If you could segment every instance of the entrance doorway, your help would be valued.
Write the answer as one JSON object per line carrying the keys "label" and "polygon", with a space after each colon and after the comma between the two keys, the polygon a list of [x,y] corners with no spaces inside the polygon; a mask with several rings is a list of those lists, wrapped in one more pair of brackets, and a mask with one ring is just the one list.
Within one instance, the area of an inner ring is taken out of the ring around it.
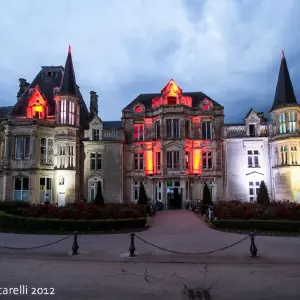
{"label": "entrance doorway", "polygon": [[64,206],[65,204],[65,192],[59,192],[58,197],[58,206]]}
{"label": "entrance doorway", "polygon": [[180,185],[180,181],[168,181],[167,184],[167,203],[168,209],[181,209],[182,207],[182,190]]}

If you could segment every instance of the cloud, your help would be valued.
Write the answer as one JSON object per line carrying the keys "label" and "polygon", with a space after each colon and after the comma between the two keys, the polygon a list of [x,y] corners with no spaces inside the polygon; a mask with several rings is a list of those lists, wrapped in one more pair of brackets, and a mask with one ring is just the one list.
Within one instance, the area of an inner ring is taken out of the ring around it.
{"label": "cloud", "polygon": [[[78,0],[50,1],[26,0],[20,1],[13,0],[0,4],[0,33],[2,40],[0,51],[0,100],[3,105],[15,104],[19,76],[31,81],[37,73],[42,65],[64,65],[68,43],[72,46],[76,77],[87,104],[89,104],[89,90],[96,90],[99,95],[99,109],[101,118],[105,120],[119,119],[122,109],[136,96],[141,93],[159,92],[170,78],[174,78],[184,91],[202,91],[225,106],[227,121],[241,120],[242,111],[246,115],[250,100],[256,110],[266,109],[272,105],[280,59],[280,51],[284,47],[296,91],[300,93],[295,79],[300,75],[300,69],[292,66],[299,66],[299,20],[300,1],[295,0],[205,0],[154,0],[150,1],[140,0],[82,1]],[[238,103],[240,112],[237,116],[235,108]]]}

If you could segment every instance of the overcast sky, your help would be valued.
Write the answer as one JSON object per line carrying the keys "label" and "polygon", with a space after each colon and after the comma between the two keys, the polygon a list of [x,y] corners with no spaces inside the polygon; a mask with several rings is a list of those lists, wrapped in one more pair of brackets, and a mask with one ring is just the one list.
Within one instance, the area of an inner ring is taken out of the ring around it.
{"label": "overcast sky", "polygon": [[89,93],[92,89],[99,94],[99,115],[104,120],[120,120],[121,110],[139,94],[160,92],[171,77],[186,92],[201,91],[225,106],[226,122],[237,122],[243,119],[251,107],[258,111],[268,111],[273,102],[282,49],[284,49],[297,98],[300,96],[300,0],[122,0],[53,0],[49,1],[31,0],[0,0],[0,106],[15,104],[19,78],[25,78],[30,83],[39,71],[41,66],[64,65],[67,54],[68,45],[71,44],[77,83],[89,107]]}

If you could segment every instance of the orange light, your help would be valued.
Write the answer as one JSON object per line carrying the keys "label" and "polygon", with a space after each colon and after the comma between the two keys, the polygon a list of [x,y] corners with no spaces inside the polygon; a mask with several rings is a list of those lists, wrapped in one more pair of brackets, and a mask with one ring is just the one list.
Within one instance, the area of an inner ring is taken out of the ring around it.
{"label": "orange light", "polygon": [[31,96],[28,101],[27,112],[27,118],[32,118],[36,116],[38,112],[39,118],[44,118],[45,114],[46,116],[47,108],[47,103],[45,99],[41,93],[39,88],[40,87],[36,86]]}
{"label": "orange light", "polygon": [[43,107],[40,105],[34,105],[32,108],[33,112],[43,112]]}
{"label": "orange light", "polygon": [[200,146],[200,141],[194,141],[193,144],[193,168],[192,173],[195,174],[201,174],[202,168],[202,160]]}
{"label": "orange light", "polygon": [[145,143],[146,148],[145,153],[145,171],[146,175],[150,175],[153,174],[153,150],[152,143],[150,142],[146,142],[148,143]]}

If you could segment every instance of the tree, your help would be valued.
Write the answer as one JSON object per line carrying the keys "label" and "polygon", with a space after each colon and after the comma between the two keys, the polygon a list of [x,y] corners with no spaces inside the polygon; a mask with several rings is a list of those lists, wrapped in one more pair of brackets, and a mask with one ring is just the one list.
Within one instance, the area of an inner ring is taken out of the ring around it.
{"label": "tree", "polygon": [[139,191],[138,204],[141,205],[148,205],[148,201],[147,196],[143,182],[141,182],[140,185]]}
{"label": "tree", "polygon": [[98,206],[103,207],[105,205],[104,200],[103,194],[102,191],[102,185],[100,181],[99,180],[97,187],[97,192],[96,196],[94,200],[94,204]]}
{"label": "tree", "polygon": [[209,189],[207,183],[205,183],[203,191],[203,204],[207,206],[212,205],[213,203],[211,198],[211,194]]}
{"label": "tree", "polygon": [[264,207],[268,207],[270,203],[270,201],[267,188],[264,181],[261,181],[259,190],[257,196],[257,203],[263,206]]}
{"label": "tree", "polygon": [[205,183],[203,191],[203,198],[201,208],[201,215],[205,214],[208,208],[208,206],[213,204],[212,202],[210,190],[209,189],[207,183]]}

